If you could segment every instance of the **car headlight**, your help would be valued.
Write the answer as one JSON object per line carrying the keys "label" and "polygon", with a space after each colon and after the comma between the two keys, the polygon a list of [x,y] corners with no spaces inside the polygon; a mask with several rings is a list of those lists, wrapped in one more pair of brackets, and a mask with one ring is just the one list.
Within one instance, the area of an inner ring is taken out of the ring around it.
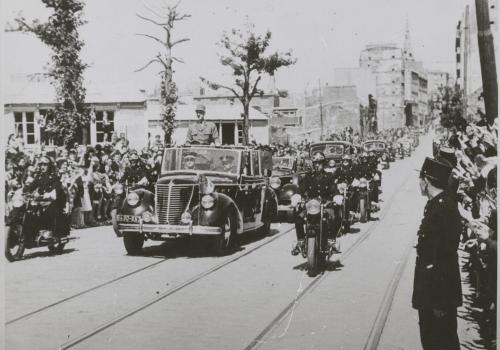
{"label": "car headlight", "polygon": [[337,205],[342,205],[343,203],[343,196],[341,195],[335,195],[333,199],[334,204]]}
{"label": "car headlight", "polygon": [[115,194],[122,194],[124,190],[123,185],[119,184],[117,184],[116,186],[115,184],[114,190]]}
{"label": "car headlight", "polygon": [[138,204],[139,200],[139,195],[137,193],[133,192],[132,192],[128,194],[127,198],[127,202],[130,206],[134,206]]}
{"label": "car headlight", "polygon": [[191,214],[187,212],[184,212],[181,216],[181,222],[187,224],[191,222]]}
{"label": "car headlight", "polygon": [[206,209],[209,209],[213,207],[215,202],[215,200],[213,196],[209,195],[204,195],[201,200],[201,206]]}
{"label": "car headlight", "polygon": [[377,181],[380,179],[379,175],[377,174],[374,175],[374,180]]}
{"label": "car headlight", "polygon": [[15,194],[12,198],[11,202],[13,207],[18,208],[23,206],[25,202],[23,197],[22,194]]}
{"label": "car headlight", "polygon": [[302,199],[301,195],[296,193],[291,196],[291,205],[295,207],[297,206]]}
{"label": "car headlight", "polygon": [[319,201],[315,199],[312,199],[306,203],[306,210],[309,215],[317,215],[320,211],[320,209],[321,205]]}
{"label": "car headlight", "polygon": [[270,186],[274,189],[276,189],[280,187],[281,185],[281,181],[280,179],[276,177],[272,177],[270,180]]}
{"label": "car headlight", "polygon": [[144,222],[148,223],[153,221],[154,219],[154,215],[150,212],[147,211],[142,214],[142,218]]}

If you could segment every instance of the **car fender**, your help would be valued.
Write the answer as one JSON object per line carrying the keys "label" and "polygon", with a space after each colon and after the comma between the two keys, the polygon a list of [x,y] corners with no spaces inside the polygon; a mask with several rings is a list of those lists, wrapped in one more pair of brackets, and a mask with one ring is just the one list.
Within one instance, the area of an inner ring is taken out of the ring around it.
{"label": "car fender", "polygon": [[233,199],[225,194],[215,192],[210,195],[215,196],[215,204],[213,208],[209,209],[201,208],[200,204],[196,205],[192,210],[191,213],[193,225],[208,226],[219,226],[223,225],[223,214],[232,211],[238,216],[236,217],[237,223],[237,233],[243,233],[243,218],[239,209]]}
{"label": "car fender", "polygon": [[150,211],[154,213],[155,202],[154,201],[154,195],[152,192],[145,189],[137,189],[129,193],[134,192],[138,194],[140,199],[139,200],[139,204],[136,206],[130,206],[127,201],[125,196],[123,200],[122,206],[118,210],[118,214],[139,216],[146,211]]}
{"label": "car fender", "polygon": [[[289,200],[293,194],[295,194],[299,192],[299,188],[298,185],[291,183],[284,185],[281,192],[280,191],[279,200]],[[289,192],[293,192],[292,193],[290,196]]]}

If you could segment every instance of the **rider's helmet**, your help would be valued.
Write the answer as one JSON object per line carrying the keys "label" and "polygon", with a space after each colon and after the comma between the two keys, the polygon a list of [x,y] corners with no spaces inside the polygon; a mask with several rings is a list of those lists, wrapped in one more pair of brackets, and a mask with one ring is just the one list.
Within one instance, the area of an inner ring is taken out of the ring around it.
{"label": "rider's helmet", "polygon": [[139,157],[136,151],[132,151],[134,152],[131,152],[129,158],[131,165],[135,165],[138,164],[139,160]]}
{"label": "rider's helmet", "polygon": [[347,154],[346,154],[342,156],[342,165],[343,167],[347,167],[351,164],[352,160],[351,156]]}

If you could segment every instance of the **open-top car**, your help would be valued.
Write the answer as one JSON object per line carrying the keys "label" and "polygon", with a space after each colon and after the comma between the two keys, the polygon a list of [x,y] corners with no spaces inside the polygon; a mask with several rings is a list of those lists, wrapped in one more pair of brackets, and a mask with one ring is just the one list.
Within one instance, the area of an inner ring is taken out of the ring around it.
{"label": "open-top car", "polygon": [[166,148],[164,152],[161,170],[154,192],[143,189],[138,189],[127,193],[126,198],[116,217],[118,229],[122,233],[126,250],[131,255],[139,254],[146,239],[161,241],[184,237],[208,237],[215,253],[221,255],[230,252],[237,244],[239,235],[248,231],[269,231],[271,223],[277,215],[277,201],[275,193],[269,186],[264,175],[269,173],[271,157],[265,151],[244,147],[231,148],[204,146]]}
{"label": "open-top car", "polygon": [[347,155],[351,155],[356,154],[355,147],[352,143],[345,141],[324,141],[311,144],[310,149],[310,154],[311,158],[315,152],[319,151],[323,152],[327,160],[328,161],[333,159],[338,165],[341,161],[343,156],[347,154]]}
{"label": "open-top car", "polygon": [[278,212],[280,221],[286,221],[291,222],[293,219],[294,206],[291,205],[291,197],[298,192],[300,180],[302,179],[305,174],[305,170],[297,171],[297,160],[293,157],[272,157],[273,166],[272,171],[272,176],[269,181],[271,187],[275,191],[278,201]]}
{"label": "open-top car", "polygon": [[368,140],[363,143],[363,150],[366,152],[372,152],[377,155],[384,169],[388,169],[390,167],[389,163],[391,155],[390,154],[387,145],[384,141],[378,140]]}

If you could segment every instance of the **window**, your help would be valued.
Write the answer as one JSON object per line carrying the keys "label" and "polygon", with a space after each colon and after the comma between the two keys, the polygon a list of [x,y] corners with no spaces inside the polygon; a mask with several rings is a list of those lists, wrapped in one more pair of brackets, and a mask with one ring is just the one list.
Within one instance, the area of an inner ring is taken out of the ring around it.
{"label": "window", "polygon": [[22,138],[26,144],[35,144],[36,139],[35,138],[35,125],[34,112],[15,112],[14,114],[15,130],[16,134]]}
{"label": "window", "polygon": [[253,175],[260,175],[260,165],[259,156],[258,152],[254,151],[252,153],[252,169]]}
{"label": "window", "polygon": [[243,128],[242,123],[238,123],[237,127],[238,129],[238,144],[243,144]]}
{"label": "window", "polygon": [[106,141],[111,141],[111,135],[114,130],[114,111],[96,111],[96,139],[97,143],[105,142],[105,135],[107,135]]}

